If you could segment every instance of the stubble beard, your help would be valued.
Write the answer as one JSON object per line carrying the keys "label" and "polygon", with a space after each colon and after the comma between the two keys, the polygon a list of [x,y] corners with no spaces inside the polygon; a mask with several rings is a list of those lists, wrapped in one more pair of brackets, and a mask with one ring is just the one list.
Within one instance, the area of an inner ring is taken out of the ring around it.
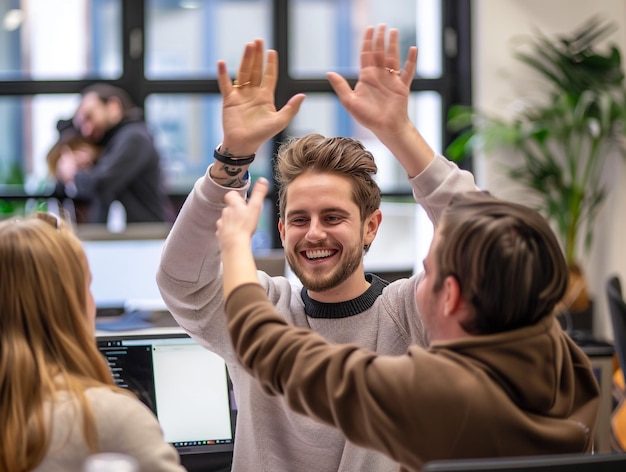
{"label": "stubble beard", "polygon": [[362,247],[358,246],[354,246],[347,252],[343,252],[343,256],[336,266],[332,268],[330,272],[312,271],[308,270],[299,264],[301,256],[293,251],[286,252],[286,259],[292,272],[296,275],[305,289],[315,292],[323,292],[334,288],[349,279],[361,263],[363,255]]}

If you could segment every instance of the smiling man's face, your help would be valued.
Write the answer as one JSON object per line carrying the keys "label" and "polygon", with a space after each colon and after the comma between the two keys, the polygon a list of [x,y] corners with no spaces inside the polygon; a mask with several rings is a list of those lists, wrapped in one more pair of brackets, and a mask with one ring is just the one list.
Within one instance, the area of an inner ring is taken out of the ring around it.
{"label": "smiling man's face", "polygon": [[363,253],[365,226],[362,222],[358,206],[354,203],[350,181],[344,177],[333,174],[304,173],[293,181],[287,189],[286,197],[285,220],[278,225],[287,260],[292,270],[310,293],[327,291],[341,286],[344,293],[351,293],[352,283],[360,285],[356,297],[362,293],[363,281]]}

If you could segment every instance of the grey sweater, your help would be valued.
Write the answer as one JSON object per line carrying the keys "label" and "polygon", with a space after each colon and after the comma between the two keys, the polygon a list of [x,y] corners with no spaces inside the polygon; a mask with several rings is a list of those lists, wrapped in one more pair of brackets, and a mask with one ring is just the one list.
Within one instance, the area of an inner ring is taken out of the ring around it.
{"label": "grey sweater", "polygon": [[[179,324],[203,345],[226,360],[232,380],[238,409],[233,472],[260,471],[274,472],[309,471],[396,471],[398,465],[381,453],[364,449],[347,441],[340,431],[290,411],[283,398],[266,394],[260,386],[238,363],[229,338],[224,308],[219,247],[215,234],[217,220],[221,215],[224,194],[233,189],[217,186],[206,172],[204,177],[200,178],[185,203],[165,243],[157,280],[165,302]],[[373,276],[367,275],[372,283],[368,291],[357,299],[337,304],[325,304],[303,297],[302,286],[292,285],[285,277],[270,277],[264,273],[259,273],[261,283],[271,301],[289,324],[314,330],[333,343],[354,343],[382,354],[397,355],[405,353],[411,344],[426,345],[414,294],[420,274],[387,285]],[[420,174],[410,181],[416,201],[423,206],[434,225],[454,193],[477,190],[473,176],[441,156],[436,156],[435,160]]]}

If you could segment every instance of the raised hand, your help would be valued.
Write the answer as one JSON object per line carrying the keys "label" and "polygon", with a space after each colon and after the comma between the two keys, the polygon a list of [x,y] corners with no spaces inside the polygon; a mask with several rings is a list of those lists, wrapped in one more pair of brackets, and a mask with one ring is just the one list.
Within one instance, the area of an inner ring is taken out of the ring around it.
{"label": "raised hand", "polygon": [[228,192],[223,199],[227,206],[222,211],[221,217],[217,222],[217,236],[223,252],[236,247],[238,249],[249,249],[252,236],[256,230],[263,207],[264,199],[267,194],[269,185],[265,178],[258,178],[252,188],[247,202],[242,198],[241,194],[235,191]]}
{"label": "raised hand", "polygon": [[275,50],[267,50],[265,68],[264,64],[264,44],[262,39],[258,39],[247,44],[234,83],[229,77],[225,61],[218,61],[218,85],[223,98],[222,121],[224,134],[222,150],[233,156],[246,156],[252,154],[265,142],[284,129],[298,111],[306,95],[302,94],[294,95],[282,109],[277,110],[275,104],[275,90],[278,79],[278,57]]}
{"label": "raised hand", "polygon": [[221,218],[217,222],[217,229],[216,234],[221,247],[221,256],[223,268],[223,284],[224,298],[226,299],[237,286],[247,283],[258,283],[256,267],[252,252],[251,243],[252,236],[257,227],[269,185],[267,179],[259,178],[254,185],[246,202],[238,192],[232,191],[226,194],[224,198],[226,205],[222,212]]}
{"label": "raised hand", "polygon": [[400,59],[398,43],[399,31],[391,28],[386,44],[386,25],[380,25],[376,28],[368,27],[365,33],[361,50],[361,68],[357,84],[353,91],[345,78],[334,72],[326,73],[329,81],[346,110],[362,125],[369,129],[380,138],[403,131],[403,126],[409,122],[407,109],[411,83],[415,73],[418,49],[414,46],[410,47],[404,67],[400,70]]}

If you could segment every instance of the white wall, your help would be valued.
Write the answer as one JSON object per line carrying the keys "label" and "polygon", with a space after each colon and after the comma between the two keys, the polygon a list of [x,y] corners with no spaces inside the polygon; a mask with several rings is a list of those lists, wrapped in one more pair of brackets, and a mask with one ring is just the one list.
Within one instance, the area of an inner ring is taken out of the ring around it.
{"label": "white wall", "polygon": [[[538,85],[528,68],[512,57],[511,42],[517,35],[533,33],[537,27],[545,34],[566,33],[577,27],[594,14],[599,14],[604,18],[615,22],[620,28],[611,38],[626,57],[626,3],[622,0],[497,0],[473,0],[472,22],[473,34],[473,72],[474,104],[483,110],[496,111],[505,116],[512,105],[515,97],[523,96],[537,89]],[[583,267],[589,282],[589,290],[595,301],[594,330],[597,335],[613,339],[604,288],[604,284],[609,274],[616,273],[626,282],[626,222],[626,165],[618,158],[612,160],[606,174],[610,190],[596,225],[595,240],[587,260],[583,261]],[[504,177],[499,167],[502,159],[507,157],[501,154],[497,156],[476,156],[476,175],[479,185],[488,189],[497,196],[514,200],[519,189]]]}

